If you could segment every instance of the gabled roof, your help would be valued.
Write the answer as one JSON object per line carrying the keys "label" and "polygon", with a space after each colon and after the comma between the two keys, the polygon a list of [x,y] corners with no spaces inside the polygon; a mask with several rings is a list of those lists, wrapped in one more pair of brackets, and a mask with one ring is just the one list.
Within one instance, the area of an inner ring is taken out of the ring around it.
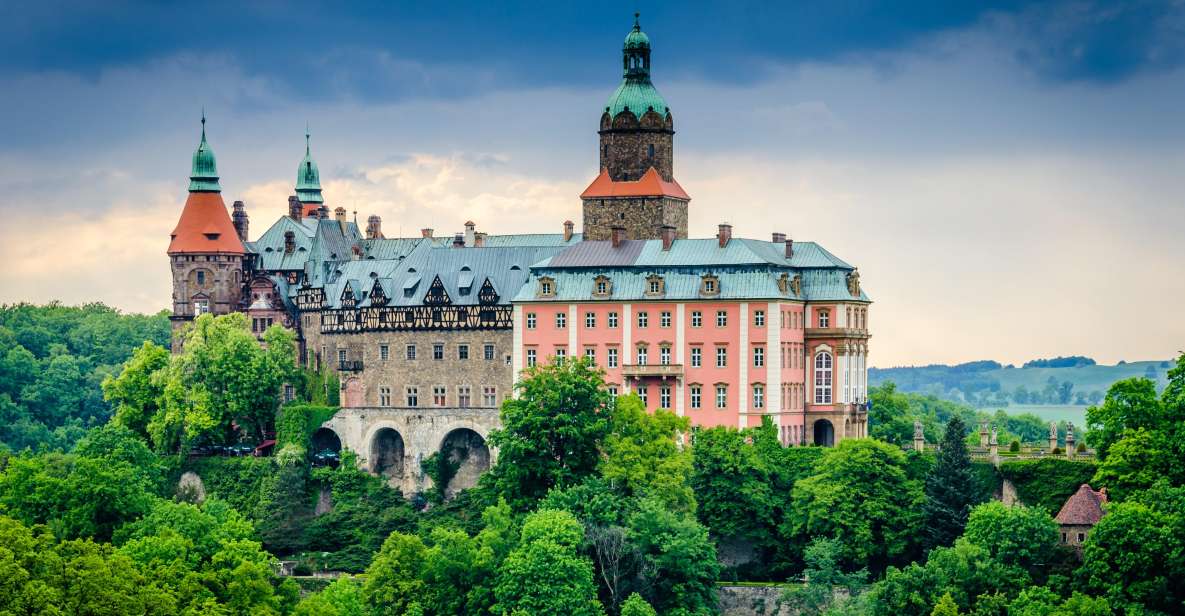
{"label": "gabled roof", "polygon": [[1104,514],[1102,505],[1107,502],[1107,496],[1104,490],[1095,491],[1087,484],[1082,484],[1078,490],[1068,498],[1055,518],[1056,523],[1064,525],[1096,525]]}
{"label": "gabled roof", "polygon": [[167,253],[171,255],[183,253],[204,253],[245,254],[245,249],[237,234],[220,194],[216,192],[190,192],[178,222],[171,234],[171,240]]}
{"label": "gabled roof", "polygon": [[669,182],[663,180],[652,166],[636,181],[613,181],[605,168],[581,195],[581,199],[621,197],[659,197],[666,196],[690,201],[690,197],[674,179]]}
{"label": "gabled roof", "polygon": [[[287,215],[279,219],[255,241],[251,243],[251,251],[259,255],[259,269],[270,271],[302,270],[309,257],[315,226],[307,221],[297,222]],[[292,230],[295,244],[293,253],[285,253],[285,234]]]}

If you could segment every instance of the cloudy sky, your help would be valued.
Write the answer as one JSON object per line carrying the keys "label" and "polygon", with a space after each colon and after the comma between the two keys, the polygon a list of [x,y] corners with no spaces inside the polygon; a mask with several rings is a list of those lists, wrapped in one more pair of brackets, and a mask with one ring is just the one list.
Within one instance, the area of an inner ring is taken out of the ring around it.
{"label": "cloudy sky", "polygon": [[128,311],[157,311],[169,304],[168,236],[182,205],[203,106],[227,201],[245,200],[255,236],[286,210],[308,123],[329,206],[382,215],[388,236],[428,227],[452,233],[468,218],[490,233],[560,230],[563,219],[579,220],[579,193],[596,174],[596,126],[604,102],[620,80],[620,47],[636,8],[653,43],[653,76],[676,117],[676,176],[691,195],[691,235],[708,237],[724,219],[741,235],[767,239],[773,230],[820,243],[858,267],[871,297],[872,363],[879,366],[1083,354],[1105,361],[1169,358],[1185,344],[1185,42],[1185,5],[1179,0],[1152,2],[827,1],[784,3],[433,3],[292,4],[288,3],[7,3],[0,7],[0,301],[101,301]]}

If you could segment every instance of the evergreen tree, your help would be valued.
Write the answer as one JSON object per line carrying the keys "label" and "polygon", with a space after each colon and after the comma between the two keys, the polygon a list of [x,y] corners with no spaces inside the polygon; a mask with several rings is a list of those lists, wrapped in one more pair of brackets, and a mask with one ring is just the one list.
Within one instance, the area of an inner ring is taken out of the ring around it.
{"label": "evergreen tree", "polygon": [[961,419],[956,416],[948,422],[935,465],[927,477],[925,486],[924,525],[922,529],[924,542],[927,549],[949,545],[962,533],[970,510],[977,500],[970,460],[965,441],[965,427]]}

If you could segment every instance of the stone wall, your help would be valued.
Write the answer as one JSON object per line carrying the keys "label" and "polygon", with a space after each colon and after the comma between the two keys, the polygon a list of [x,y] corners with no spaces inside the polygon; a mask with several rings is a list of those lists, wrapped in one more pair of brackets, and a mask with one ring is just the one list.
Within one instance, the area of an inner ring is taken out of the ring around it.
{"label": "stone wall", "polygon": [[[182,328],[195,318],[194,297],[200,295],[207,297],[209,310],[212,314],[220,315],[238,311],[243,307],[242,301],[245,291],[242,257],[238,255],[212,255],[174,255],[170,257],[173,294],[172,322],[174,339]],[[179,352],[180,344],[173,344],[173,352]]]}
{"label": "stone wall", "polygon": [[[387,477],[391,485],[399,488],[409,495],[430,488],[430,480],[421,472],[421,462],[434,453],[443,451],[461,463],[461,467],[446,489],[446,493],[473,486],[480,474],[496,462],[497,452],[486,445],[490,431],[500,426],[498,410],[473,408],[429,408],[407,409],[365,407],[342,409],[323,425],[340,439],[341,445],[357,454],[360,468]],[[400,459],[391,461],[391,451],[396,451]],[[401,443],[396,449],[389,445],[394,442]]]}
{"label": "stone wall", "polygon": [[[600,167],[607,170],[614,181],[637,181],[649,168],[654,167],[664,180],[671,181],[673,172],[673,132],[664,130],[638,130],[620,131],[616,130],[602,131],[600,137],[601,150]],[[650,157],[650,146],[654,146],[654,156]]]}
{"label": "stone wall", "polygon": [[792,616],[796,613],[788,607],[783,605],[781,599],[788,587],[784,586],[719,586],[717,590],[718,607],[721,616]]}
{"label": "stone wall", "polygon": [[661,239],[660,226],[667,225],[675,227],[676,238],[685,240],[688,236],[688,201],[669,197],[648,197],[644,198],[607,198],[585,199],[583,203],[583,232],[585,240],[608,240],[611,236],[611,228],[615,226],[626,227],[626,239]]}
{"label": "stone wall", "polygon": [[[342,406],[381,406],[381,387],[390,389],[391,407],[408,407],[407,387],[416,387],[419,408],[433,407],[433,387],[445,387],[447,407],[460,406],[459,393],[461,387],[469,387],[469,406],[496,409],[511,392],[513,381],[513,370],[509,360],[512,346],[511,330],[370,332],[342,334],[321,334],[318,325],[305,331],[306,347],[320,355],[322,369],[338,370],[338,350],[345,349],[348,362],[362,361],[362,371],[339,373],[343,391]],[[491,406],[482,398],[486,387],[494,387],[495,398]],[[433,350],[436,344],[443,344],[443,359],[434,359]],[[485,360],[484,347],[488,344],[493,345],[493,359]],[[459,359],[459,349],[463,344],[468,346],[468,359]],[[408,345],[415,345],[415,360],[406,359]],[[345,392],[355,392],[355,387],[361,400],[346,400]],[[385,362],[381,356],[382,345],[387,345],[388,356]]]}

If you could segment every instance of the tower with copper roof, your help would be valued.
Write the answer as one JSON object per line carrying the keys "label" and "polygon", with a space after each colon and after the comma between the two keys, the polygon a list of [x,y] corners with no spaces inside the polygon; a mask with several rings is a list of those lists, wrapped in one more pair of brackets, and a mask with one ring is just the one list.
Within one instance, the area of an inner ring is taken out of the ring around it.
{"label": "tower with copper roof", "polygon": [[316,162],[312,159],[309,141],[310,135],[306,128],[306,153],[298,166],[295,190],[297,200],[301,203],[304,217],[315,215],[317,211],[324,203],[319,176],[319,170]]}
{"label": "tower with copper roof", "polygon": [[687,238],[687,208],[690,198],[673,177],[673,118],[669,107],[651,81],[651,49],[649,37],[641,30],[636,13],[635,22],[623,45],[623,81],[611,96],[601,115],[599,131],[600,174],[582,194],[584,239],[599,240],[610,239],[613,227],[623,227],[628,239],[660,239],[664,227],[673,228],[676,238]]}
{"label": "tower with copper roof", "polygon": [[[172,233],[168,250],[173,278],[173,305],[171,318],[175,338],[182,327],[202,313],[225,314],[240,310],[242,306],[245,248],[222,198],[215,156],[206,139],[205,126],[206,120],[203,113],[201,140],[192,158],[189,193],[177,224]],[[245,234],[245,210],[241,215]],[[173,350],[178,350],[180,345],[174,343]]]}

